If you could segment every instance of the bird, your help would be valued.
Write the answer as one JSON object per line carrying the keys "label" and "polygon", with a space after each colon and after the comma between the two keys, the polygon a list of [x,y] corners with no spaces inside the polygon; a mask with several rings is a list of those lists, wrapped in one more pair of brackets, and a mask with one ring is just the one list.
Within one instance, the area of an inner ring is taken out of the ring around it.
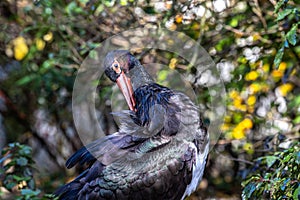
{"label": "bird", "polygon": [[183,92],[178,92],[156,83],[138,59],[126,50],[112,50],[106,56],[103,63],[106,76],[113,82],[117,84],[123,94],[128,105],[129,109],[112,113],[120,122],[119,128],[117,132],[98,139],[80,149],[67,160],[66,167],[71,168],[77,164],[89,166],[81,174],[72,181],[60,187],[54,194],[60,199],[66,200],[73,199],[142,199],[146,200],[167,199],[180,200],[192,194],[198,187],[203,175],[209,150],[209,135],[203,123],[198,107]]}

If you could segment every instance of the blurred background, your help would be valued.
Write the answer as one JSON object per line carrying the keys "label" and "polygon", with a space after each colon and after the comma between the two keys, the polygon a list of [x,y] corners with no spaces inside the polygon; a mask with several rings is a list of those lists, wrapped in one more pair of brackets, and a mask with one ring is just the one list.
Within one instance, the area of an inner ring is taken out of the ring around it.
{"label": "blurred background", "polygon": [[[165,28],[169,30],[182,32],[197,41],[207,51],[214,61],[226,88],[226,115],[220,129],[222,134],[210,154],[203,180],[198,189],[189,199],[249,199],[253,198],[280,199],[298,199],[300,192],[299,176],[300,166],[299,140],[300,118],[300,84],[299,65],[300,61],[299,30],[300,4],[298,0],[263,0],[239,1],[235,0],[191,1],[182,0],[164,1],[148,0],[144,1],[128,0],[81,0],[71,1],[65,0],[41,1],[17,0],[1,0],[0,5],[0,151],[0,199],[50,199],[53,191],[61,185],[77,176],[84,168],[80,167],[68,171],[64,165],[67,158],[83,145],[78,136],[74,125],[72,113],[72,91],[77,72],[84,59],[107,38],[131,28]],[[211,101],[208,89],[200,86],[208,82],[207,75],[198,72],[196,67],[191,66],[182,58],[169,52],[152,49],[135,53],[143,64],[160,63],[164,67],[147,67],[159,83],[171,87],[174,73],[189,74],[189,83],[196,92],[195,100],[200,106],[205,122],[209,126],[210,114],[207,110]],[[117,126],[110,115],[111,109],[112,83],[104,76],[97,84],[96,110],[99,123],[103,126],[106,134],[116,132]],[[122,41],[115,40],[116,45]]]}

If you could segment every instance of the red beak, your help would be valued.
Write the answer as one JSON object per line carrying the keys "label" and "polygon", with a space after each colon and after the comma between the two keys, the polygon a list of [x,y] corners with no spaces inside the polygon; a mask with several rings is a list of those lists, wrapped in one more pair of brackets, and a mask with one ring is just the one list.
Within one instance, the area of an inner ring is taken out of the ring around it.
{"label": "red beak", "polygon": [[135,111],[135,101],[133,96],[133,92],[132,85],[130,79],[125,75],[123,71],[122,71],[120,75],[117,79],[116,82],[119,88],[123,94],[128,105],[130,109],[130,110]]}

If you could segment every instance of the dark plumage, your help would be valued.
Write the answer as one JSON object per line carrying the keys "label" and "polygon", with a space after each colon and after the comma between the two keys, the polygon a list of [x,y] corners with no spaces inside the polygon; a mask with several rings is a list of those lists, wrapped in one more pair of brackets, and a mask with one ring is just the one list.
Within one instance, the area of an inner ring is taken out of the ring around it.
{"label": "dark plumage", "polygon": [[127,51],[112,51],[106,57],[104,62],[106,75],[113,81],[117,83],[124,95],[130,110],[113,113],[121,123],[118,132],[99,139],[79,150],[67,160],[66,166],[70,168],[78,163],[82,165],[86,163],[90,166],[73,181],[61,187],[55,194],[63,199],[182,199],[192,193],[197,187],[202,177],[208,150],[208,135],[200,119],[198,109],[186,95],[156,84],[138,61]]}

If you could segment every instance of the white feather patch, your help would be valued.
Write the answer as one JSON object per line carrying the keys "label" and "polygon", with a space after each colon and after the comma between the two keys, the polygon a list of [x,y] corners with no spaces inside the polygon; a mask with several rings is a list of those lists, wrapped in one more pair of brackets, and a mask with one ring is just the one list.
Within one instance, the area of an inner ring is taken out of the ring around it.
{"label": "white feather patch", "polygon": [[195,149],[196,155],[196,162],[193,166],[192,179],[191,183],[188,185],[183,196],[181,200],[182,200],[187,196],[188,196],[197,189],[198,186],[202,178],[205,167],[207,155],[208,155],[209,148],[209,144],[208,142],[203,153],[201,154],[198,153],[196,145],[193,143],[189,143],[191,144],[190,146]]}

